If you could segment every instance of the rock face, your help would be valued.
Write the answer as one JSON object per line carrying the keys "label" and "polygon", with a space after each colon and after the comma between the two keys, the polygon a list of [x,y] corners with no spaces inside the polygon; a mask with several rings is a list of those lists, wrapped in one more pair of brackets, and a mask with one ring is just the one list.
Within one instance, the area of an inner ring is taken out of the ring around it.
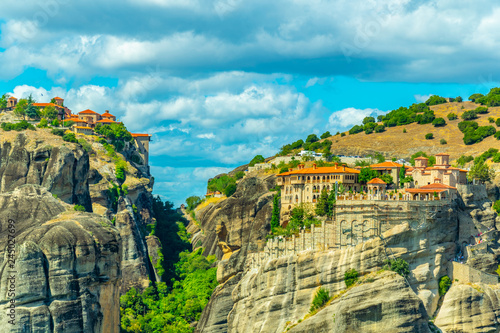
{"label": "rock face", "polygon": [[[118,230],[106,219],[96,214],[75,212],[72,207],[55,198],[45,188],[35,185],[23,185],[11,192],[0,194],[0,218],[1,226],[0,249],[0,304],[2,316],[0,323],[1,332],[119,332],[119,303],[121,240]],[[11,262],[6,249],[9,231],[9,220],[13,221],[16,233],[15,252],[15,264]],[[13,284],[15,291],[15,325],[9,324],[6,315],[12,296],[8,294]],[[13,274],[16,281],[10,280]]]}
{"label": "rock face", "polygon": [[500,290],[498,285],[494,287],[483,284],[476,284],[470,285],[457,283],[452,286],[445,296],[443,304],[435,321],[436,325],[445,332],[453,332],[457,333],[476,332],[480,333],[493,332],[499,332],[500,328]]}
{"label": "rock face", "polygon": [[0,144],[0,192],[10,192],[20,185],[29,184],[41,185],[67,203],[83,205],[87,210],[91,210],[91,201],[87,181],[89,169],[89,155],[76,144],[64,142],[60,137],[51,135],[49,140],[38,138],[33,130],[19,133],[10,133],[2,137]]}
{"label": "rock face", "polygon": [[370,279],[350,289],[343,295],[335,299],[326,307],[313,316],[303,321],[288,331],[292,332],[361,332],[372,333],[384,332],[391,333],[414,332],[430,332],[427,315],[421,301],[407,284],[402,277],[393,272],[385,272],[381,274],[371,274]]}

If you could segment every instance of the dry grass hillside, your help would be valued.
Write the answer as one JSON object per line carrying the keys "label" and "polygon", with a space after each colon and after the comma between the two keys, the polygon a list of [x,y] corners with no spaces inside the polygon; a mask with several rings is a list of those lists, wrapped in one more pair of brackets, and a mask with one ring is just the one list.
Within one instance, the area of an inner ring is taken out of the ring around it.
{"label": "dry grass hillside", "polygon": [[[492,147],[500,149],[500,141],[492,136],[485,138],[482,142],[467,146],[463,142],[463,134],[458,128],[458,123],[462,121],[460,117],[464,111],[475,109],[481,105],[470,102],[452,102],[429,107],[435,112],[435,116],[444,118],[447,124],[443,127],[435,127],[431,124],[420,125],[416,123],[388,128],[382,133],[374,133],[367,135],[363,132],[353,135],[346,132],[346,136],[342,137],[338,135],[327,138],[333,142],[332,149],[333,154],[354,155],[363,155],[375,152],[382,152],[387,158],[398,157],[408,157],[417,151],[422,151],[433,154],[444,152],[450,154],[450,159],[454,160],[463,155],[478,155]],[[489,123],[488,118],[492,117],[496,119],[500,117],[500,107],[490,107],[488,114],[479,114],[476,120],[480,126],[492,125],[499,130],[494,123]],[[451,112],[456,113],[459,118],[450,122],[446,116]],[[435,139],[429,140],[425,139],[426,133],[433,133]],[[440,145],[440,139],[445,139],[448,144]],[[405,128],[407,133],[402,133]]]}

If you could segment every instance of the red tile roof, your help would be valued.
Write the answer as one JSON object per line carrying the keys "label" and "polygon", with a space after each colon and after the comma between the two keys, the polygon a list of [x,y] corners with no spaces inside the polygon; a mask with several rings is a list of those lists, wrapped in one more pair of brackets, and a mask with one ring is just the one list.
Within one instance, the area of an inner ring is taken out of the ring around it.
{"label": "red tile roof", "polygon": [[106,112],[101,115],[103,117],[116,117],[108,112]]}
{"label": "red tile roof", "polygon": [[18,99],[13,96],[12,96],[8,98],[10,99],[8,100],[11,100],[16,99],[16,100]]}
{"label": "red tile roof", "polygon": [[97,121],[97,123],[116,123],[115,121],[108,119],[104,119]]}
{"label": "red tile roof", "polygon": [[93,111],[89,109],[82,111],[77,114],[98,114],[98,113]]}
{"label": "red tile roof", "polygon": [[392,161],[386,161],[381,163],[370,165],[371,168],[388,168],[386,167],[392,168],[399,167],[399,168],[404,166],[401,164],[396,163]]}
{"label": "red tile roof", "polygon": [[52,99],[59,100],[63,100],[63,99],[59,97],[55,97]]}
{"label": "red tile roof", "polygon": [[384,185],[388,184],[379,178],[374,178],[368,182],[366,183],[369,184],[380,184]]}
{"label": "red tile roof", "polygon": [[151,137],[151,135],[149,134],[143,134],[135,133],[131,133],[132,137]]}
{"label": "red tile roof", "polygon": [[358,170],[347,167],[341,166],[335,166],[333,167],[319,167],[315,169],[316,168],[308,168],[297,170],[286,172],[280,174],[277,176],[283,176],[295,174],[322,174],[337,173],[354,174],[358,174],[361,172]]}
{"label": "red tile roof", "polygon": [[439,153],[434,156],[451,156],[449,154],[445,153]]}
{"label": "red tile roof", "polygon": [[422,157],[415,158],[415,160],[428,160],[428,158],[421,156]]}
{"label": "red tile roof", "polygon": [[434,184],[430,184],[423,186],[421,186],[420,189],[456,189],[456,187],[454,187],[440,183],[432,183]]}
{"label": "red tile roof", "polygon": [[424,189],[420,188],[418,189],[412,188],[408,188],[404,191],[411,193],[440,193],[444,191],[446,190],[444,189]]}

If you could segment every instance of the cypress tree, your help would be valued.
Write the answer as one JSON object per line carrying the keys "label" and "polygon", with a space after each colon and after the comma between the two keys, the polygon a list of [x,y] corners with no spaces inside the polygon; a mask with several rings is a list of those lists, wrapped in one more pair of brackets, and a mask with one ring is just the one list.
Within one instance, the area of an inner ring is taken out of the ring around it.
{"label": "cypress tree", "polygon": [[335,196],[335,192],[333,189],[328,196],[327,205],[327,214],[326,214],[329,218],[333,218],[334,213],[334,209],[336,202]]}
{"label": "cypress tree", "polygon": [[270,225],[271,223],[271,230],[273,233],[275,229],[280,226],[280,193],[276,194],[273,199],[273,208],[271,220]]}
{"label": "cypress tree", "polygon": [[316,205],[316,209],[315,211],[318,216],[323,216],[327,215],[328,203],[328,192],[326,188],[322,188],[324,189],[322,190],[320,196]]}

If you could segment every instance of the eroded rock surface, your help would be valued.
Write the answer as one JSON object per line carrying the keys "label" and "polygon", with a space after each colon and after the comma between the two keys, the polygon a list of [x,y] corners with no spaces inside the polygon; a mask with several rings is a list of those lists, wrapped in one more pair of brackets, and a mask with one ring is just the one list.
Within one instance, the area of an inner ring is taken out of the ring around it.
{"label": "eroded rock surface", "polygon": [[[119,303],[121,240],[119,233],[110,221],[96,214],[75,212],[72,207],[55,198],[45,188],[35,185],[22,185],[11,192],[0,194],[0,220],[1,226],[0,249],[0,303],[2,318],[0,322],[0,331],[5,332],[119,332]],[[16,325],[10,325],[5,316],[10,299],[8,294],[11,284],[9,278],[13,273],[16,277],[15,285]],[[9,220],[13,220],[16,231],[15,264],[13,266],[6,250]]]}

